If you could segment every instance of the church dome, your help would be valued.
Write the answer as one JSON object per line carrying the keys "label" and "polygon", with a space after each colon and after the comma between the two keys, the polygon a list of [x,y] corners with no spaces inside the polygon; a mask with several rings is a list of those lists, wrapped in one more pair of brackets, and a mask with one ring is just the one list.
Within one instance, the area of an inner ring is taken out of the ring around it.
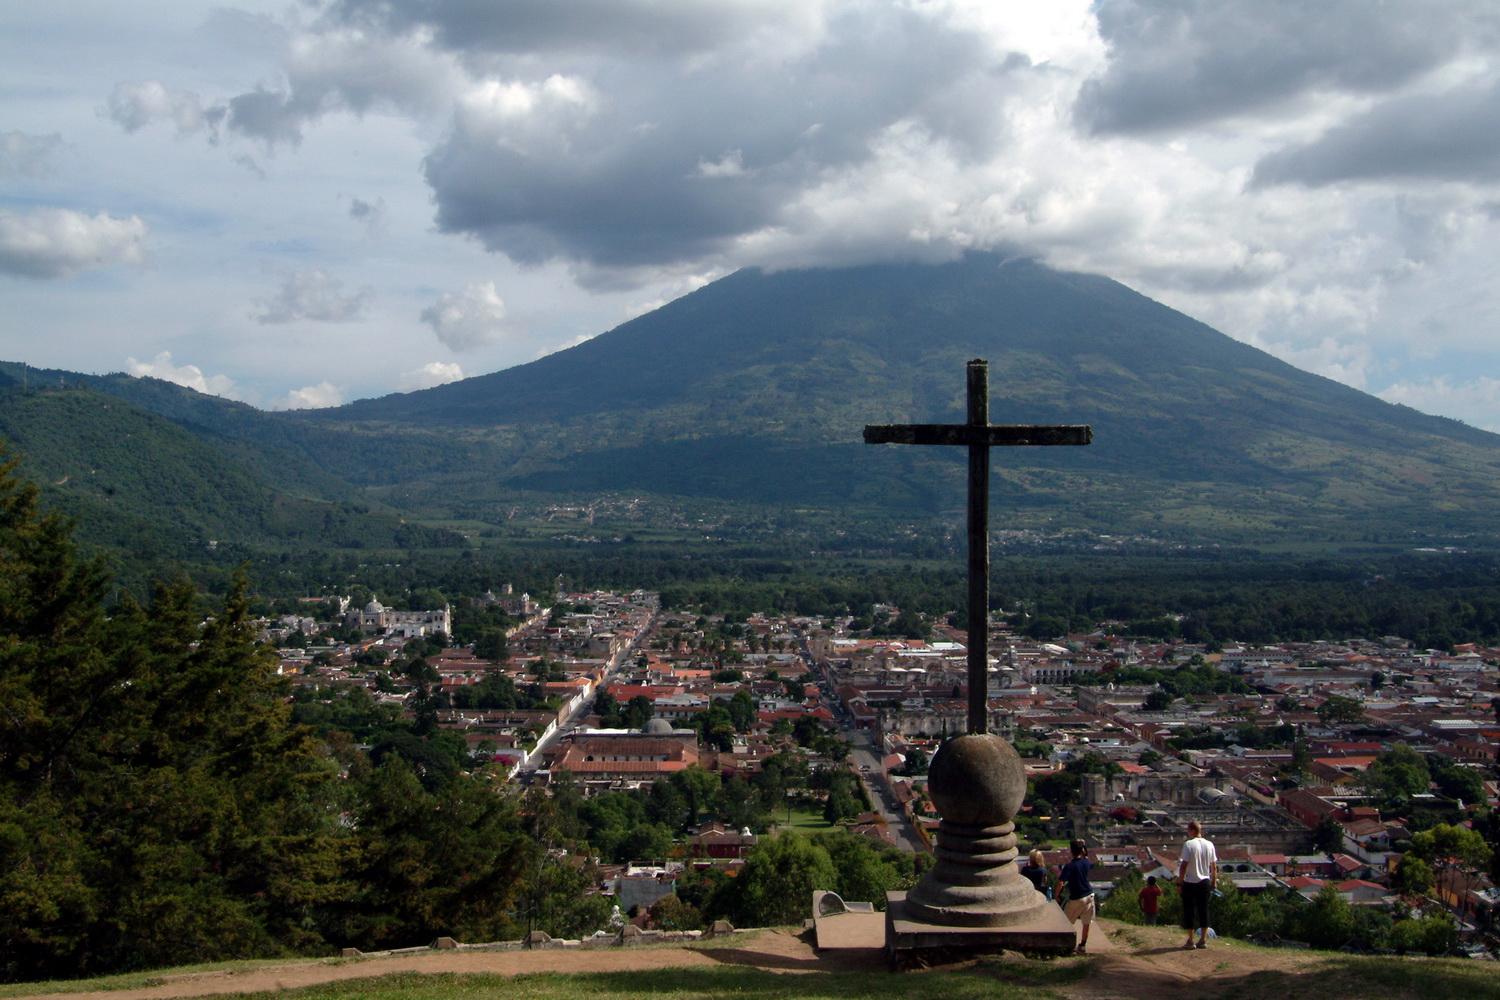
{"label": "church dome", "polygon": [[376,600],[373,600],[365,607],[364,612],[368,614],[376,615],[384,613],[386,609]]}
{"label": "church dome", "polygon": [[667,720],[659,717],[650,719],[646,724],[642,732],[647,734],[656,735],[670,735],[673,731],[672,724]]}

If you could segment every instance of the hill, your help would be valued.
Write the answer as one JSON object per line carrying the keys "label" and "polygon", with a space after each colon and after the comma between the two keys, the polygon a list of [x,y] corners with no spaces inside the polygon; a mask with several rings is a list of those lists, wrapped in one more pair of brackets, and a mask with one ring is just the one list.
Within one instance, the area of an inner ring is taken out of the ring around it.
{"label": "hill", "polygon": [[[1132,536],[1164,543],[1228,543],[1260,546],[1490,544],[1500,533],[1500,436],[1392,404],[1288,365],[1103,277],[1053,271],[1033,261],[976,253],[949,264],[735,273],[575,347],[518,367],[429,389],[318,411],[266,413],[153,379],[46,372],[40,382],[82,383],[170,421],[266,488],[285,496],[463,526],[470,534],[510,532],[527,519],[553,532],[561,515],[619,535],[663,526],[700,537],[725,525],[757,524],[760,531],[887,538],[902,530],[936,538],[962,523],[964,476],[960,449],[865,446],[860,433],[867,423],[963,422],[964,362],[976,356],[990,360],[992,422],[1090,424],[1095,443],[1089,448],[1007,450],[995,456],[995,528]],[[256,510],[244,513],[265,537],[288,537]],[[0,365],[0,381],[17,381],[19,365]],[[51,484],[70,472],[47,466],[38,471]],[[65,430],[23,432],[60,439]]]}
{"label": "hill", "polygon": [[[1485,964],[1458,959],[1371,958],[1320,952],[1292,952],[1227,942],[1207,953],[1184,953],[1173,947],[1177,932],[1169,928],[1135,928],[1099,922],[1116,943],[1099,954],[1053,962],[1031,961],[1006,952],[960,965],[902,974],[887,973],[879,952],[815,951],[806,940],[785,931],[767,931],[694,945],[573,950],[437,951],[229,969],[202,967],[176,975],[132,976],[97,982],[121,1000],[154,1000],[248,992],[300,990],[288,996],[364,996],[383,1000],[512,997],[519,991],[534,1000],[563,1000],[584,992],[609,1000],[666,992],[685,1000],[705,1000],[731,993],[755,996],[864,998],[886,996],[894,988],[916,998],[956,997],[1013,1000],[1120,998],[1127,1000],[1203,1000],[1231,996],[1249,1000],[1271,1000],[1304,995],[1404,1000],[1451,994],[1487,1000],[1500,994]],[[61,994],[57,1000],[79,1000],[99,994],[81,990]]]}
{"label": "hill", "polygon": [[[1096,443],[1088,449],[1027,449],[996,455],[995,506],[1002,524],[1229,540],[1323,537],[1372,540],[1492,532],[1500,525],[1490,499],[1500,485],[1500,436],[1391,404],[1286,364],[1105,278],[1053,271],[1033,261],[973,254],[947,265],[884,265],[847,269],[736,273],[576,347],[512,369],[431,389],[292,416],[354,433],[445,432],[483,467],[446,476],[444,492],[481,503],[500,489],[586,495],[623,491],[838,510],[842,516],[955,517],[962,506],[961,456],[938,449],[870,448],[859,443],[864,423],[963,421],[964,361],[975,356],[990,360],[993,423],[1090,423]],[[385,478],[417,501],[433,498],[420,482],[391,468]]]}
{"label": "hill", "polygon": [[[242,552],[242,547],[308,545],[357,548],[373,543],[394,547],[433,541],[433,532],[407,524],[393,511],[373,504],[347,483],[318,469],[307,458],[266,445],[221,437],[192,422],[179,423],[89,386],[83,377],[53,378],[72,373],[44,373],[22,385],[0,370],[0,436],[18,457],[22,474],[41,483],[51,503],[78,520],[80,538],[96,547],[128,554],[137,563],[157,558],[177,560],[219,548]],[[131,380],[135,390],[171,397],[145,380]],[[193,393],[195,406],[238,405]]]}

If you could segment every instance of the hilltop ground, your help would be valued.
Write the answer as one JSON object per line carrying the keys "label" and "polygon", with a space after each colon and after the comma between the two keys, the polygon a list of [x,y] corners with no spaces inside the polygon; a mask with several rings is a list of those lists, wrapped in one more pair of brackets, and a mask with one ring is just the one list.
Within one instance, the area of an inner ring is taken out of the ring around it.
{"label": "hilltop ground", "polygon": [[[1450,975],[1492,970],[1486,963],[1402,961],[1398,971],[1358,968],[1362,964],[1336,954],[1261,948],[1237,942],[1213,941],[1204,951],[1181,951],[1179,931],[1172,928],[1139,928],[1102,921],[1096,927],[1090,955],[1047,964],[1009,955],[980,961],[1003,978],[1023,981],[1041,973],[1038,996],[1061,996],[1069,1000],[1203,1000],[1231,996],[1238,1000],[1279,1000],[1300,995],[1417,997]],[[628,972],[673,968],[738,966],[782,973],[882,972],[886,966],[880,951],[815,951],[808,934],[770,931],[695,947],[662,946],[581,950],[433,952],[269,966],[243,971],[214,971],[156,978],[143,988],[110,989],[109,1000],[152,1000],[275,991],[402,973],[494,974]],[[49,1000],[99,1000],[100,993],[48,993]],[[1077,979],[1043,974],[1061,964],[1077,966]],[[892,975],[922,976],[920,971]]]}

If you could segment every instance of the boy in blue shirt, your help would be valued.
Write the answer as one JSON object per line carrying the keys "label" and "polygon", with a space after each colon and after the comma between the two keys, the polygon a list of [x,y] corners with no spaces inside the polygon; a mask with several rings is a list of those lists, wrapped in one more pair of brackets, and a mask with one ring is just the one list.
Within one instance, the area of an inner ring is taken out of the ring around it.
{"label": "boy in blue shirt", "polygon": [[1059,895],[1064,886],[1068,891],[1068,901],[1063,911],[1071,923],[1082,922],[1081,938],[1077,946],[1077,953],[1085,953],[1091,924],[1095,911],[1094,891],[1090,879],[1091,864],[1085,843],[1081,840],[1073,840],[1071,844],[1072,859],[1061,868],[1058,884]]}

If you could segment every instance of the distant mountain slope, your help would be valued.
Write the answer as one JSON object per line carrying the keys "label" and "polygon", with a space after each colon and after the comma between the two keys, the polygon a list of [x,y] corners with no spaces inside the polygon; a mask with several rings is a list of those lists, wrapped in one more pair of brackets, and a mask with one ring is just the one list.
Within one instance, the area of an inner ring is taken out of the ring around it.
{"label": "distant mountain slope", "polygon": [[963,419],[963,362],[981,356],[991,361],[993,422],[1092,424],[1096,443],[1088,449],[1030,449],[997,456],[998,503],[1018,525],[1077,524],[1096,528],[1234,537],[1262,534],[1494,531],[1500,523],[1490,499],[1500,487],[1500,438],[1450,420],[1424,415],[1294,368],[1105,278],[1053,271],[1034,262],[974,254],[948,265],[886,265],[847,269],[736,273],[574,348],[523,366],[435,388],[290,417],[350,431],[449,430],[453,440],[489,449],[494,463],[444,487],[474,497],[500,486],[576,493],[621,490],[916,513],[952,513],[962,501],[955,454],[859,444],[863,424]]}
{"label": "distant mountain slope", "polygon": [[336,501],[277,488],[256,472],[253,465],[266,455],[192,432],[177,423],[113,396],[87,388],[83,377],[52,379],[0,385],[0,438],[21,463],[21,473],[41,485],[48,502],[79,519],[79,537],[95,546],[174,559],[218,545],[271,545],[308,544],[345,547],[429,541],[431,532],[403,524],[398,516],[360,499],[356,490],[335,477],[317,474],[322,484],[341,496]]}
{"label": "distant mountain slope", "polygon": [[[418,392],[360,401],[330,410],[266,413],[156,380],[29,370],[0,362],[0,385],[83,383],[168,419],[216,455],[256,482],[222,479],[222,489],[250,497],[229,522],[283,535],[262,491],[348,509],[384,503],[422,517],[503,523],[517,503],[586,505],[597,498],[661,497],[679,525],[695,523],[691,509],[775,510],[778,521],[806,517],[849,526],[958,519],[965,500],[960,449],[865,446],[860,435],[865,423],[963,422],[966,360],[989,359],[994,423],[1089,423],[1095,442],[1088,448],[1010,449],[995,456],[995,527],[1154,535],[1166,541],[1411,543],[1415,540],[1500,534],[1500,436],[1400,407],[1292,367],[1105,278],[1053,271],[1029,260],[974,253],[954,263],[734,274],[584,343],[526,365]],[[47,469],[52,482],[64,477],[83,494],[76,470]],[[219,530],[206,512],[197,519],[203,533]],[[85,416],[56,408],[57,420]]]}

